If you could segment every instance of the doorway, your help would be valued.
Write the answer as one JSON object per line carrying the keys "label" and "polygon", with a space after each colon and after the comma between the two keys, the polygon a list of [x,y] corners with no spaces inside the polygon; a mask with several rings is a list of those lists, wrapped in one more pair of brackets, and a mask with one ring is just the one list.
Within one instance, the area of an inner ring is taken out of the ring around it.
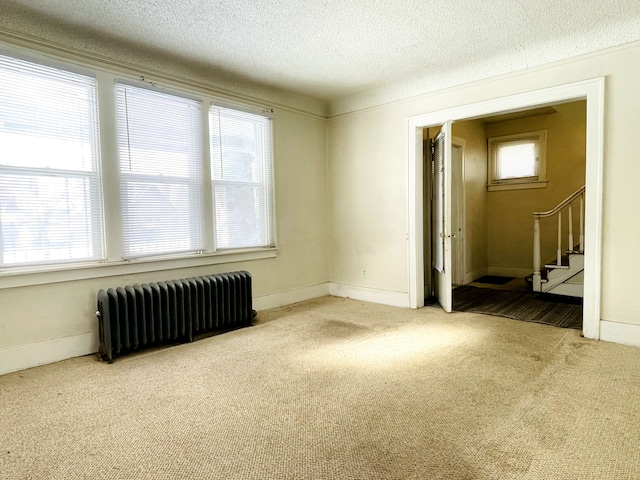
{"label": "doorway", "polygon": [[[423,204],[423,157],[422,132],[425,127],[444,125],[450,131],[452,121],[479,118],[500,113],[506,113],[582,99],[587,101],[586,168],[586,198],[585,241],[590,247],[585,254],[583,334],[589,338],[599,338],[600,306],[600,283],[602,184],[601,176],[603,135],[603,107],[604,79],[594,79],[479,103],[421,115],[408,119],[409,223],[409,303],[411,307],[418,308],[424,305],[424,270],[425,266],[423,244],[424,229]],[[450,210],[444,225],[443,240],[447,242],[443,251],[445,255],[444,265],[451,264],[453,229]],[[452,168],[452,148],[449,141],[444,153],[445,167]],[[444,188],[445,205],[452,206],[452,190]],[[451,287],[453,281],[451,269],[443,279]]]}

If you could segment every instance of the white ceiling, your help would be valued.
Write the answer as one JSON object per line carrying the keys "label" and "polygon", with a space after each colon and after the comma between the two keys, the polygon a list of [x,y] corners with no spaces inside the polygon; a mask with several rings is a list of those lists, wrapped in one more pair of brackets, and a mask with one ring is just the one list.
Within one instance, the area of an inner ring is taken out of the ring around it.
{"label": "white ceiling", "polygon": [[640,39],[640,0],[246,0],[0,0],[0,5],[43,16],[72,28],[80,28],[94,35],[184,58],[254,82],[279,87],[325,100],[329,100],[422,79],[423,88],[438,87],[438,83],[424,80],[442,78],[452,84],[522,69]]}

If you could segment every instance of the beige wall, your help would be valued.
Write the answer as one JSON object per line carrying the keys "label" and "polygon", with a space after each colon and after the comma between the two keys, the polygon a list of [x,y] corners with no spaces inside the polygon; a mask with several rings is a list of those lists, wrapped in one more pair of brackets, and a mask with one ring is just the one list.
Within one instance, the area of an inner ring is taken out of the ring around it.
{"label": "beige wall", "polygon": [[345,117],[330,121],[328,127],[329,187],[329,208],[331,216],[331,282],[393,292],[405,291],[407,282],[407,225],[406,200],[405,115],[393,108]]}
{"label": "beige wall", "polygon": [[464,165],[463,173],[464,181],[466,242],[465,247],[465,284],[487,273],[487,168],[487,146],[484,123],[479,119],[453,123],[452,128],[452,135],[465,140]]}
{"label": "beige wall", "polygon": [[[547,129],[547,176],[548,182],[546,188],[538,189],[493,191],[488,193],[488,263],[490,272],[507,274],[521,270],[526,274],[532,273],[533,223],[532,211],[548,211],[585,184],[586,132],[586,101],[579,101],[555,106],[557,113],[536,116],[486,124],[487,138],[491,137]],[[542,258],[545,262],[555,258],[557,243],[557,226],[555,218],[544,219],[541,226]],[[574,210],[575,239],[578,239],[578,227],[579,207],[577,203]],[[564,249],[568,248],[568,244],[564,243]],[[566,236],[562,241],[567,242]]]}
{"label": "beige wall", "polygon": [[[640,268],[640,257],[628,247],[640,243],[640,223],[633,221],[640,198],[633,180],[640,177],[640,163],[633,139],[640,127],[640,91],[637,87],[637,80],[640,76],[640,43],[625,47],[471,84],[388,105],[331,118],[328,127],[331,251],[331,280],[364,287],[385,289],[406,295],[408,291],[407,234],[407,138],[406,123],[408,117],[515,94],[602,76],[606,76],[605,127],[603,177],[604,185],[602,252],[602,293],[601,316],[604,320],[640,325],[640,304],[628,300],[634,298],[634,275]],[[369,273],[365,278],[361,273],[364,269]]]}

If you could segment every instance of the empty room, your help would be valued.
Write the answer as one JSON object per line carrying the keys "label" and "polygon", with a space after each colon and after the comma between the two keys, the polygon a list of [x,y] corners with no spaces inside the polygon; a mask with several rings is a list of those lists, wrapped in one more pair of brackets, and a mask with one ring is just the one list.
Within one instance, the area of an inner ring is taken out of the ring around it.
{"label": "empty room", "polygon": [[[632,277],[640,268],[638,206],[640,162],[634,139],[640,128],[640,6],[636,0],[543,2],[519,1],[261,1],[0,0],[0,477],[10,479],[514,479],[640,479],[640,309]],[[462,308],[478,302],[462,293],[479,291],[498,299],[489,308]]]}

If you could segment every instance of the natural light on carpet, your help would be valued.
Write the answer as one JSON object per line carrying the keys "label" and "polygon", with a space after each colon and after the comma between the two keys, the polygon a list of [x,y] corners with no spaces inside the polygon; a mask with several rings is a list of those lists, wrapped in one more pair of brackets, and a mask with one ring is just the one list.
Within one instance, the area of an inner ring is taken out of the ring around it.
{"label": "natural light on carpet", "polygon": [[482,335],[478,336],[478,331],[471,336],[458,329],[435,329],[430,327],[414,325],[389,332],[382,332],[357,338],[341,343],[319,348],[309,354],[314,362],[325,362],[343,366],[349,365],[382,368],[392,366],[398,363],[406,364],[415,361],[422,361],[427,357],[434,354],[441,354],[455,346],[471,342],[475,343],[482,340]]}

